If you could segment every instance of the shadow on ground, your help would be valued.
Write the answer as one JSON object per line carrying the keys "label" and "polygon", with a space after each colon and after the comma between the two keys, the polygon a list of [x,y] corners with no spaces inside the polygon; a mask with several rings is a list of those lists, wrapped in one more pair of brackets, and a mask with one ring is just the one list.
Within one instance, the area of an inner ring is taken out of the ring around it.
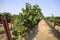
{"label": "shadow on ground", "polygon": [[45,21],[49,26],[52,30],[49,30],[54,36],[55,37],[59,40],[60,40],[60,32],[56,29],[50,24],[46,21]]}
{"label": "shadow on ground", "polygon": [[[5,31],[3,29],[1,32],[0,30],[0,35],[5,33]],[[11,31],[14,29],[9,29]]]}
{"label": "shadow on ground", "polygon": [[34,31],[31,31],[27,39],[25,40],[33,40],[36,36],[38,32],[38,26],[37,26],[32,30]]}

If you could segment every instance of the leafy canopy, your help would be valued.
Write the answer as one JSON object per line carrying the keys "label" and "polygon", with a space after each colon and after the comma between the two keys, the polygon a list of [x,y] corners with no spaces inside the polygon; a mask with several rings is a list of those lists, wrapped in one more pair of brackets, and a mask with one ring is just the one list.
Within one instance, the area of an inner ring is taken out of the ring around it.
{"label": "leafy canopy", "polygon": [[25,8],[22,8],[22,13],[19,13],[18,17],[16,19],[15,17],[14,24],[15,29],[14,27],[14,32],[12,33],[17,32],[18,35],[15,36],[18,36],[19,34],[23,37],[24,37],[28,34],[26,33],[31,31],[29,30],[32,30],[35,26],[36,25],[37,25],[40,20],[44,17],[41,11],[41,10],[38,5],[35,5],[31,6],[31,4],[27,3],[25,4]]}

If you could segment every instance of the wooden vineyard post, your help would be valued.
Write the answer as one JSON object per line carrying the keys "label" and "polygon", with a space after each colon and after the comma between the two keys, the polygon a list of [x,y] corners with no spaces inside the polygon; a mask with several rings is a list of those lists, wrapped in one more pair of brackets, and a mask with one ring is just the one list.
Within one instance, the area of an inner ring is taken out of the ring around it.
{"label": "wooden vineyard post", "polygon": [[9,30],[9,26],[6,20],[6,17],[5,16],[1,16],[1,19],[4,26],[4,30],[6,34],[8,40],[12,40],[11,35]]}

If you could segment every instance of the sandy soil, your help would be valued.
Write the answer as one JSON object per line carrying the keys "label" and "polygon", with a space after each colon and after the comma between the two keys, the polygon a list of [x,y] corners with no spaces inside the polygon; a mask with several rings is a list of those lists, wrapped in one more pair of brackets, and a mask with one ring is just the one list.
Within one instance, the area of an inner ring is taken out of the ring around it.
{"label": "sandy soil", "polygon": [[38,28],[38,32],[36,36],[33,40],[57,40],[57,38],[55,38],[53,34],[51,34],[49,30],[51,30],[51,29],[47,23],[43,20],[40,22],[39,21]]}
{"label": "sandy soil", "polygon": [[[7,40],[6,33],[5,35],[4,28],[4,27],[1,23],[0,25],[0,40]],[[9,23],[9,29],[11,29],[11,25]],[[10,32],[11,34],[11,31]]]}

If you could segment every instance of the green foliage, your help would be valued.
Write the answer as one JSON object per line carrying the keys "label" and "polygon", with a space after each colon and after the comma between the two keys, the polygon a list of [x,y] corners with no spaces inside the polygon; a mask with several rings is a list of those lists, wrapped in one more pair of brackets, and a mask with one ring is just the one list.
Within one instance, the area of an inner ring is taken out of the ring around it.
{"label": "green foliage", "polygon": [[60,17],[55,17],[55,21],[56,19],[55,24],[60,26]]}
{"label": "green foliage", "polygon": [[[31,31],[35,26],[36,25],[37,25],[40,20],[44,17],[41,11],[41,10],[38,5],[35,5],[31,6],[31,4],[27,3],[25,4],[25,8],[22,8],[22,13],[18,13],[20,14],[14,19],[14,31],[15,31],[20,35],[23,37],[26,37],[28,30],[30,33],[30,29]],[[18,36],[17,33],[16,35]]]}
{"label": "green foliage", "polygon": [[47,17],[46,19],[49,21],[54,23],[54,27],[56,25],[60,26],[60,17],[56,17],[52,16],[53,17]]}
{"label": "green foliage", "polygon": [[5,13],[0,13],[0,23],[1,21],[1,16],[6,16],[7,22],[10,23],[12,17],[11,13],[3,12]]}
{"label": "green foliage", "polygon": [[3,12],[5,13],[0,13],[0,23],[1,21],[1,16],[6,16],[7,22],[13,24],[14,28],[13,33],[12,33],[15,37],[12,39],[15,40],[18,38],[19,34],[20,35],[25,38],[27,35],[27,33],[31,31],[35,26],[36,25],[37,25],[40,20],[44,18],[43,14],[42,13],[40,7],[39,9],[39,5],[37,5],[37,4],[32,6],[31,4],[27,3],[25,4],[25,8],[22,8],[22,13],[20,13],[17,15],[11,15],[11,13]]}

